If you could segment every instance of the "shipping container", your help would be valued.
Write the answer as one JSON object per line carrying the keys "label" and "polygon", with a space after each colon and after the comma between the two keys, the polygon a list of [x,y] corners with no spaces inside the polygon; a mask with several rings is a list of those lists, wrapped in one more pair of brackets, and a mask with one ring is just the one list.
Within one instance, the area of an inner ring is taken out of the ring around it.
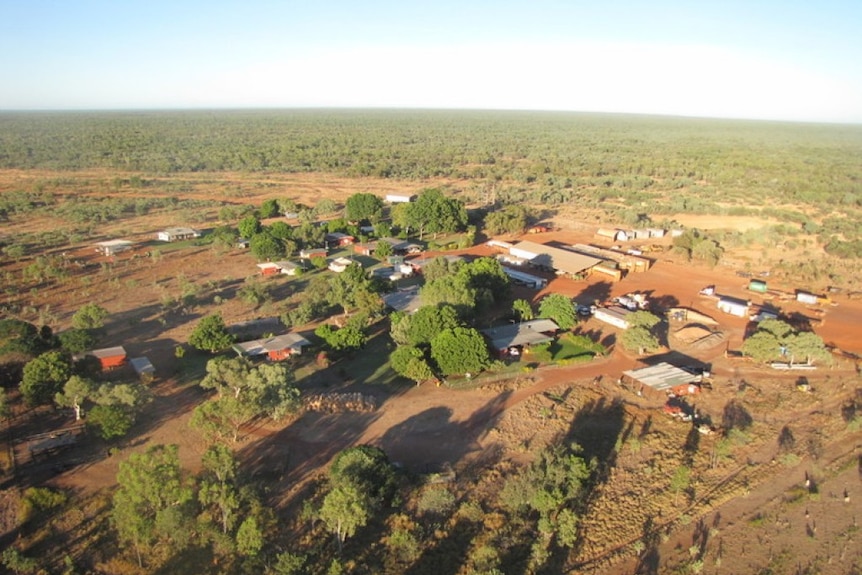
{"label": "shipping container", "polygon": [[759,280],[754,279],[749,282],[748,289],[755,292],[762,293],[767,293],[767,285],[765,281]]}

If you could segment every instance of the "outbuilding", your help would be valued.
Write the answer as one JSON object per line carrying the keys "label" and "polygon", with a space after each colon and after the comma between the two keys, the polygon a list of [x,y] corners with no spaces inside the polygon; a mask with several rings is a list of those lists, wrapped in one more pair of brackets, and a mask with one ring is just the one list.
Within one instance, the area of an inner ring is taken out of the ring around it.
{"label": "outbuilding", "polygon": [[596,319],[603,322],[619,328],[625,330],[630,327],[627,318],[627,316],[633,312],[621,306],[611,306],[609,307],[600,307],[596,309],[593,315]]}
{"label": "outbuilding", "polygon": [[328,246],[333,248],[338,247],[343,247],[354,244],[355,239],[353,236],[339,232],[326,233],[325,240]]}
{"label": "outbuilding", "polygon": [[655,365],[638,369],[623,372],[623,377],[640,384],[659,391],[665,392],[679,386],[689,384],[695,379],[692,374],[680,368],[666,362],[662,362]]}
{"label": "outbuilding", "polygon": [[117,368],[125,364],[127,356],[126,350],[121,346],[117,346],[115,347],[98,349],[87,352],[85,355],[92,356],[98,359],[102,370]]}
{"label": "outbuilding", "polygon": [[300,251],[300,259],[312,259],[317,257],[321,257],[325,258],[327,254],[327,248],[308,248]]}
{"label": "outbuilding", "polygon": [[717,301],[717,306],[719,310],[734,316],[741,317],[749,317],[749,306],[751,304],[747,301],[729,297],[722,297]]}
{"label": "outbuilding", "polygon": [[171,227],[173,228],[168,228],[157,233],[157,239],[161,241],[170,242],[179,241],[197,238],[201,236],[200,232],[191,228],[183,227]]}
{"label": "outbuilding", "polygon": [[818,296],[814,294],[799,290],[796,293],[796,301],[800,302],[805,304],[814,305],[818,304],[819,300]]}
{"label": "outbuilding", "polygon": [[345,271],[348,267],[356,262],[347,258],[340,257],[331,261],[328,266],[328,269],[334,272],[339,273]]}
{"label": "outbuilding", "polygon": [[392,194],[387,194],[385,197],[385,201],[390,204],[399,203],[409,203],[413,201],[417,197],[414,195]]}
{"label": "outbuilding", "polygon": [[132,249],[133,242],[126,240],[116,239],[118,240],[110,240],[97,243],[95,250],[106,256],[112,256],[118,253]]}
{"label": "outbuilding", "polygon": [[152,378],[155,372],[155,368],[148,358],[144,356],[140,357],[129,359],[129,363],[138,375],[142,378]]}
{"label": "outbuilding", "polygon": [[281,271],[280,267],[276,263],[270,262],[256,264],[260,271],[261,275],[267,276],[279,274]]}

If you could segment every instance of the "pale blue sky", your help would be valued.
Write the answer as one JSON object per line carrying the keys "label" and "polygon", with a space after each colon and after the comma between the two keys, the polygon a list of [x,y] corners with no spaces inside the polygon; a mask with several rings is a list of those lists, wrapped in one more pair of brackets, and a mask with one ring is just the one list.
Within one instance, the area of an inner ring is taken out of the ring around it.
{"label": "pale blue sky", "polygon": [[731,0],[725,2],[608,0],[456,1],[325,0],[300,2],[267,0],[0,0],[0,110],[267,107],[392,107],[568,110],[862,123],[862,1],[783,1]]}

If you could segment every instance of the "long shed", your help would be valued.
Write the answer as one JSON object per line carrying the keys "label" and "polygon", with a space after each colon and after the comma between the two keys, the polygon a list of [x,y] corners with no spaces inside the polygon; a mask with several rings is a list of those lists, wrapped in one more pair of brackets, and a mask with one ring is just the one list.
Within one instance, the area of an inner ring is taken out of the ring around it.
{"label": "long shed", "polygon": [[98,349],[87,352],[85,355],[93,356],[99,360],[102,369],[110,369],[122,366],[125,363],[127,355],[126,350],[121,346]]}
{"label": "long shed", "polygon": [[684,370],[666,362],[662,362],[655,365],[627,371],[623,372],[623,377],[631,380],[659,391],[666,391],[681,385],[687,384],[693,381],[693,375]]}

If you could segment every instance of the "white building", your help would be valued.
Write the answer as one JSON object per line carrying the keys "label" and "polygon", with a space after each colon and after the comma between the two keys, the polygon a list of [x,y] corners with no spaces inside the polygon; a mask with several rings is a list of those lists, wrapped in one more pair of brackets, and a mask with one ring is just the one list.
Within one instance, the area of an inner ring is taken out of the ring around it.
{"label": "white building", "polygon": [[718,300],[717,306],[719,310],[734,316],[741,317],[749,317],[749,302],[747,301],[727,297],[723,297]]}
{"label": "white building", "polygon": [[626,318],[632,312],[629,310],[619,306],[612,306],[605,308],[603,307],[597,308],[593,315],[598,320],[624,330],[629,328],[629,324]]}

